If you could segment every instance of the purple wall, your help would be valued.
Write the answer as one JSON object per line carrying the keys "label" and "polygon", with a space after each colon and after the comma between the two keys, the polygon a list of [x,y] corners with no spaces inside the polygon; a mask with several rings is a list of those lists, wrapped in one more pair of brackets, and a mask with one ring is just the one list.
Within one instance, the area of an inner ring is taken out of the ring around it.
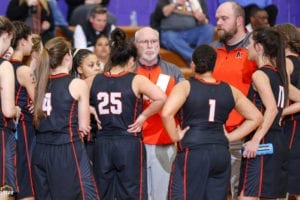
{"label": "purple wall", "polygon": [[[118,25],[129,25],[130,23],[129,17],[132,10],[134,10],[137,12],[138,20],[139,25],[149,25],[149,18],[150,14],[154,9],[155,5],[158,0],[111,0],[108,8],[111,12],[117,16],[118,20]],[[277,5],[279,9],[279,12],[277,18],[277,23],[284,23],[289,22],[294,24],[300,28],[300,12],[297,11],[300,9],[300,0],[273,0],[273,3]],[[217,6],[218,5],[217,0],[207,0],[211,23],[215,24],[214,14]],[[1,0],[0,9],[0,15],[5,15],[6,8],[9,0]],[[67,9],[64,0],[58,0],[59,4],[63,12],[65,14]]]}

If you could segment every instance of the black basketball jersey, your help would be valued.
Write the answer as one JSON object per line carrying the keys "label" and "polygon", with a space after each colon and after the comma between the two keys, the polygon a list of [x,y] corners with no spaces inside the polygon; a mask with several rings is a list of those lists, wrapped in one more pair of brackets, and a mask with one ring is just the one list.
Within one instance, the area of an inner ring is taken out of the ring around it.
{"label": "black basketball jersey", "polygon": [[187,147],[192,148],[198,145],[203,144],[210,144],[214,143],[223,144],[227,145],[228,143],[224,133],[223,126],[225,123],[231,110],[234,108],[235,104],[234,98],[230,86],[226,83],[218,81],[214,83],[209,83],[199,79],[191,78],[189,82],[190,82],[190,92],[183,106],[181,111],[182,117],[182,127],[190,126],[190,130],[186,134],[182,140],[179,145],[180,148],[185,148]]}
{"label": "black basketball jersey", "polygon": [[[290,76],[290,80],[291,84],[300,89],[300,61],[299,57],[290,55],[291,56],[286,56],[292,61],[293,65],[293,70]],[[300,119],[300,112],[293,114],[289,116],[287,116],[287,118],[296,119]]]}
{"label": "black basketball jersey", "polygon": [[294,56],[286,56],[292,61],[293,65],[293,72],[291,73],[290,80],[293,85],[299,89],[300,89],[300,59],[298,57]]}
{"label": "black basketball jersey", "polygon": [[39,125],[37,129],[37,142],[41,143],[56,144],[62,144],[71,142],[79,139],[78,124],[78,101],[74,99],[71,95],[69,91],[69,86],[74,77],[67,74],[58,74],[56,75],[50,76],[46,90],[43,103],[43,109],[45,117],[40,119]]}
{"label": "black basketball jersey", "polygon": [[30,113],[28,105],[30,105],[30,99],[27,92],[26,88],[20,85],[18,79],[17,81],[17,76],[16,72],[19,67],[24,65],[21,61],[11,61],[11,62],[14,68],[15,76],[15,104],[21,108],[22,114],[22,120],[29,121],[27,122],[32,122],[33,120],[33,115]]}
{"label": "black basketball jersey", "polygon": [[[0,114],[0,128],[7,128],[13,130],[15,130],[15,126],[12,118],[7,118],[3,115],[2,110],[2,109],[1,107]],[[3,61],[7,61],[5,59],[1,58],[0,59],[0,65],[1,65]],[[0,106],[1,104],[1,98],[0,100]],[[2,92],[1,95],[3,95]]]}
{"label": "black basketball jersey", "polygon": [[[279,122],[283,108],[284,108],[286,101],[285,90],[279,73],[277,69],[271,66],[264,66],[256,70],[260,70],[266,74],[270,81],[271,89],[277,103],[278,113],[277,113],[272,125],[271,128],[279,128]],[[251,86],[248,95],[248,97],[256,106],[264,115],[265,110],[265,106],[264,106],[260,97],[257,91]]]}
{"label": "black basketball jersey", "polygon": [[90,93],[90,101],[91,105],[95,107],[97,111],[98,116],[101,122],[102,130],[98,133],[118,135],[131,135],[133,134],[126,131],[128,129],[128,125],[132,124],[141,112],[142,110],[142,103],[141,99],[137,98],[132,89],[132,81],[135,75],[134,73],[129,73],[117,75],[111,75],[107,73],[96,75],[93,81]]}

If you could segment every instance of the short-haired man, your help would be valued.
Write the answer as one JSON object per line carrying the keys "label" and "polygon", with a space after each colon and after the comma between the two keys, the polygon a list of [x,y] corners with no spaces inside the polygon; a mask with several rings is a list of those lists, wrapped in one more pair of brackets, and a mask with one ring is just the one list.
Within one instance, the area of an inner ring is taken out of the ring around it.
{"label": "short-haired man", "polygon": [[84,48],[93,51],[93,47],[97,37],[101,34],[104,34],[109,36],[111,32],[115,27],[115,26],[109,23],[107,23],[107,17],[108,17],[106,8],[101,6],[102,5],[96,5],[96,6],[92,8],[89,18],[85,23],[80,24],[75,27],[74,34],[74,47],[77,48]]}
{"label": "short-haired man", "polygon": [[197,46],[204,43],[208,44],[212,42],[214,33],[214,27],[209,23],[207,11],[206,0],[158,0],[156,8],[154,12],[151,17],[155,21],[157,21],[157,27],[160,31],[161,37],[161,43],[165,48],[176,52],[180,55],[189,63],[190,63],[194,49]]}
{"label": "short-haired man", "polygon": [[[148,196],[153,200],[162,200],[167,198],[168,185],[172,162],[175,157],[175,146],[164,127],[160,115],[157,114],[149,118],[148,118],[143,127],[143,140],[145,144],[147,156],[147,166]],[[138,59],[135,73],[144,75],[157,85],[168,95],[175,84],[185,79],[184,78],[178,67],[161,59],[159,55],[160,46],[159,43],[159,33],[155,30],[149,27],[145,27],[135,32],[135,43],[138,50]],[[146,99],[144,106],[147,107],[151,102]]]}
{"label": "short-haired man", "polygon": [[[213,44],[217,52],[217,59],[213,74],[216,79],[221,80],[230,84],[237,88],[246,95],[250,87],[252,73],[256,70],[256,64],[253,62],[248,60],[248,51],[246,48],[248,41],[249,34],[246,33],[244,22],[244,18],[245,16],[243,8],[237,3],[233,1],[229,1],[222,4],[218,7],[216,12],[217,30],[220,42]],[[233,200],[237,200],[237,190],[240,172],[241,156],[240,151],[242,147],[242,141],[238,141],[230,144],[232,170],[231,175],[231,191]],[[233,110],[230,114],[226,123],[226,128],[228,132],[230,132],[240,125],[244,119],[237,111]]]}

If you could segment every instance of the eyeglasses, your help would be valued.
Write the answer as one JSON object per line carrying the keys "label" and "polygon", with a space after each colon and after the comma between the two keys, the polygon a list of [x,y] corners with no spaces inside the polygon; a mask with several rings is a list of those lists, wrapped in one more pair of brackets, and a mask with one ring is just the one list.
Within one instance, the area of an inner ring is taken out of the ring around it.
{"label": "eyeglasses", "polygon": [[156,44],[160,41],[158,39],[154,39],[152,40],[144,40],[138,41],[138,43],[146,45],[147,44],[148,46],[149,43],[153,45],[154,44]]}

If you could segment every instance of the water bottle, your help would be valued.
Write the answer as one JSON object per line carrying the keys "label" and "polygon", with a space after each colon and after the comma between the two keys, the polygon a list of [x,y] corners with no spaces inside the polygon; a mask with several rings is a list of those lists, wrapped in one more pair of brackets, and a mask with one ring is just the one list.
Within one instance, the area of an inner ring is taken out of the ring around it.
{"label": "water bottle", "polygon": [[[264,144],[260,144],[256,153],[257,156],[264,155],[273,154],[273,144],[271,143],[268,143]],[[244,148],[241,148],[243,149],[239,152],[242,154],[243,154]]]}
{"label": "water bottle", "polygon": [[138,25],[137,20],[137,15],[136,11],[132,11],[130,15],[130,26],[137,26]]}

